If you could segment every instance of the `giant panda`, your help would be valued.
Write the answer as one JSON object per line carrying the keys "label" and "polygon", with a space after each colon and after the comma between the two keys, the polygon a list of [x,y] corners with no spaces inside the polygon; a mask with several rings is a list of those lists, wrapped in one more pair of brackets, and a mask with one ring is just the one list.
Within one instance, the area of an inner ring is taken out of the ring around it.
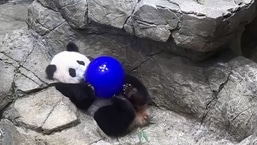
{"label": "giant panda", "polygon": [[84,109],[88,109],[89,106],[91,106],[95,99],[94,93],[93,89],[90,84],[84,83],[84,73],[86,70],[91,58],[89,58],[79,52],[79,50],[76,44],[72,42],[69,42],[65,51],[60,52],[53,57],[50,63],[46,68],[45,70],[47,78],[51,80],[56,80],[57,82],[58,83],[54,83],[55,88],[61,92],[64,96],[68,96],[73,103],[79,108]]}
{"label": "giant panda", "polygon": [[123,85],[123,89],[119,94],[114,96],[110,99],[103,99],[95,96],[94,88],[89,84],[85,82],[82,71],[86,72],[87,65],[90,63],[90,59],[86,57],[82,57],[83,54],[79,53],[79,49],[74,42],[70,42],[67,46],[67,50],[55,55],[50,63],[45,70],[47,75],[47,79],[54,79],[58,81],[58,82],[54,84],[55,88],[59,91],[65,96],[69,98],[77,107],[92,116],[100,128],[106,135],[111,136],[123,136],[134,128],[144,126],[148,123],[150,117],[150,113],[148,105],[151,100],[147,88],[135,77],[126,73],[125,80],[125,84]]}

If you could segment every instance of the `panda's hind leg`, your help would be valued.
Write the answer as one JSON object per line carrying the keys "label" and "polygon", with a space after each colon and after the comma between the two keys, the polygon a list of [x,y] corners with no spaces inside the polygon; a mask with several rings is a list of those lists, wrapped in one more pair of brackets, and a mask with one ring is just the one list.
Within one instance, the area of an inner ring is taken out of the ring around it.
{"label": "panda's hind leg", "polygon": [[129,130],[128,130],[130,126],[134,120],[136,116],[136,112],[134,108],[130,102],[123,96],[116,96],[112,98],[112,102],[113,104],[102,107],[98,109],[94,115],[94,118],[98,125],[102,130],[103,132],[109,136],[122,136],[126,134]]}
{"label": "panda's hind leg", "polygon": [[151,116],[150,109],[148,105],[143,105],[145,106],[140,106],[140,107],[137,112],[134,122],[134,125],[137,127],[142,127],[148,125],[150,122]]}
{"label": "panda's hind leg", "polygon": [[133,126],[139,127],[147,125],[150,121],[151,115],[150,111],[149,104],[151,101],[151,99],[147,89],[141,81],[135,77],[127,74],[126,77],[125,85],[123,89],[123,91],[124,95],[128,98],[136,110],[136,117],[133,123],[135,125]]}

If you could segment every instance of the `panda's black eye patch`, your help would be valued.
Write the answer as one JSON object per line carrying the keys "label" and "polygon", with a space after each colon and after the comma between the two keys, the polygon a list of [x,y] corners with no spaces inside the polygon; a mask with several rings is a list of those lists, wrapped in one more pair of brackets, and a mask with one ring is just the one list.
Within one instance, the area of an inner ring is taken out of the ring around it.
{"label": "panda's black eye patch", "polygon": [[77,63],[81,65],[85,66],[85,63],[82,61],[77,60]]}
{"label": "panda's black eye patch", "polygon": [[76,73],[75,69],[71,68],[69,68],[69,75],[72,77],[76,77]]}

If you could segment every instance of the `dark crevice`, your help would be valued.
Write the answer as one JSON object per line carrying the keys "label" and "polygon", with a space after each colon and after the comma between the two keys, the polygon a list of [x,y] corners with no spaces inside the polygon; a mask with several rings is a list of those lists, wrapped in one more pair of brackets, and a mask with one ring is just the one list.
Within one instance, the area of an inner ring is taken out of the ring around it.
{"label": "dark crevice", "polygon": [[231,121],[231,122],[235,120],[238,116],[247,111],[250,109],[251,111],[252,107],[251,105],[244,110],[237,114]]}
{"label": "dark crevice", "polygon": [[209,83],[208,75],[207,77],[206,75],[207,79],[210,89],[211,90],[212,90],[212,98],[213,97],[207,104],[206,107],[206,111],[202,117],[201,120],[201,124],[203,123],[208,114],[211,109],[211,106],[215,106],[218,100],[218,96],[221,91],[222,91],[224,87],[228,82],[232,73],[232,72],[231,70],[228,74],[228,75],[225,81],[224,82],[220,84],[219,88],[216,92],[216,90],[213,90],[212,89],[210,86],[210,81]]}
{"label": "dark crevice", "polygon": [[148,57],[148,58],[141,62],[141,63],[134,67],[130,70],[128,72],[130,73],[136,70],[146,62],[150,60],[151,58],[152,57]]}
{"label": "dark crevice", "polygon": [[148,56],[148,58],[147,58],[140,63],[139,64],[128,71],[130,73],[136,70],[140,67],[145,63],[151,59],[153,59],[153,55],[154,56],[158,55],[163,52],[163,50],[160,51],[146,56]]}
{"label": "dark crevice", "polygon": [[[8,55],[4,52],[0,52],[1,53],[7,57],[7,58],[12,59],[11,60],[16,62],[19,66],[18,67],[19,67],[21,62],[20,62],[17,60],[16,60]],[[3,61],[4,63],[9,64],[16,68],[17,66],[16,66],[12,63],[7,62]],[[9,59],[5,59],[7,60]],[[3,59],[2,58],[2,60],[3,60]]]}
{"label": "dark crevice", "polygon": [[55,103],[57,104],[54,104],[50,111],[43,122],[42,125],[43,126],[47,120],[54,110],[55,110],[56,106],[58,106],[62,100],[61,98],[60,100]]}
{"label": "dark crevice", "polygon": [[[55,27],[51,29],[46,28],[50,31],[43,33],[45,34],[40,35],[43,36],[44,36],[48,34],[61,26],[61,25],[65,23],[67,21],[64,21],[62,22]],[[41,25],[43,26],[42,23]]]}
{"label": "dark crevice", "polygon": [[50,84],[46,86],[41,86],[38,88],[32,89],[27,91],[17,90],[19,91],[23,94],[29,95],[40,92],[49,88],[53,86],[53,84]]}
{"label": "dark crevice", "polygon": [[17,127],[26,128],[26,129],[30,129],[39,133],[43,132],[41,131],[43,130],[39,127],[27,124],[26,124],[22,122],[16,122],[15,119],[16,121],[19,117],[12,119],[7,118],[3,118],[9,120],[11,122]]}
{"label": "dark crevice", "polygon": [[[64,129],[73,127],[80,123],[79,119],[76,120],[67,124],[62,126],[55,129],[50,130],[46,130],[42,129],[42,126],[40,127],[32,125],[27,124],[23,122],[17,122],[16,120],[20,118],[20,116],[16,116],[15,118],[3,117],[1,116],[2,119],[6,119],[13,123],[15,126],[24,128],[32,130],[37,132],[40,133],[44,134],[49,135],[56,132],[62,131]],[[44,124],[48,118],[52,113],[55,108],[62,100],[59,101],[55,104],[57,105],[54,105],[52,109],[48,115],[45,120],[42,124],[43,126]],[[7,108],[12,104],[10,103],[8,107],[5,108]]]}
{"label": "dark crevice", "polygon": [[63,131],[65,129],[73,127],[79,124],[80,123],[79,119],[78,119],[74,121],[60,127],[50,130],[46,130],[42,129],[42,133],[46,135],[50,135],[54,133]]}
{"label": "dark crevice", "polygon": [[[133,9],[131,13],[126,19],[123,25],[123,29],[124,27],[124,26],[130,18],[131,18],[135,11],[135,7],[136,8],[138,3],[140,2],[138,1],[137,5],[136,3],[135,6],[134,5]],[[132,27],[134,26],[130,26]],[[135,28],[133,28],[133,29],[134,29]],[[134,34],[134,33],[133,32],[133,34]]]}
{"label": "dark crevice", "polygon": [[[55,10],[52,8],[48,6],[43,5],[43,3],[42,3],[38,0],[36,1],[40,4],[41,4],[42,7],[49,9],[55,12],[59,12],[56,10]],[[54,2],[53,0],[53,2],[55,7],[57,8]]]}
{"label": "dark crevice", "polygon": [[60,99],[60,100],[56,102],[56,103],[52,108],[46,118],[42,124],[41,128],[42,128],[42,133],[45,134],[49,135],[55,132],[58,132],[63,130],[64,129],[68,128],[73,127],[80,123],[79,119],[74,120],[74,121],[60,127],[54,129],[48,130],[44,130],[42,127],[48,119],[50,117],[57,106],[60,105],[61,101],[62,103],[62,99]]}
{"label": "dark crevice", "polygon": [[89,145],[96,144],[100,141],[104,140],[103,139],[99,139],[95,141],[90,143]]}
{"label": "dark crevice", "polygon": [[[41,79],[37,74],[32,71],[31,71],[27,68],[23,66],[21,66],[21,67],[30,72],[35,76],[38,80],[47,85],[48,83]],[[23,75],[37,84],[38,84],[35,80],[32,79],[25,75],[26,74],[20,73]],[[40,85],[41,84],[39,84],[39,85]]]}
{"label": "dark crevice", "polygon": [[65,5],[59,8],[60,9],[61,9],[71,6],[78,4],[78,3],[82,1],[80,0],[77,1],[72,3],[70,3]]}

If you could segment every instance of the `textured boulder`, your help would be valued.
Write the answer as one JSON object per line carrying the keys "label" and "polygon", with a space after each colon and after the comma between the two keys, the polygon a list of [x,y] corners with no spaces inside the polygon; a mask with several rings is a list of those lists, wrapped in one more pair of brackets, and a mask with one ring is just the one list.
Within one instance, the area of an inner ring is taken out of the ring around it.
{"label": "textured boulder", "polygon": [[92,20],[98,23],[108,25],[121,29],[132,12],[137,3],[137,0],[118,0],[120,1],[114,0],[108,0],[110,1],[102,0],[88,0],[88,8],[89,10],[88,17]]}
{"label": "textured boulder", "polygon": [[[193,0],[187,1],[175,0],[171,1],[167,0],[139,0],[121,0],[117,1],[113,0],[105,1],[107,0],[67,0],[63,1],[59,0],[53,2],[49,0],[40,0],[43,6],[48,7],[53,10],[60,12],[65,20],[74,28],[88,28],[92,22],[120,29],[124,28],[126,32],[141,38],[148,38],[157,41],[165,42],[170,41],[175,42],[177,49],[184,49],[202,53],[211,52],[226,47],[235,36],[242,34],[236,32],[241,29],[254,18],[256,9],[256,2],[252,0],[241,0],[235,1],[231,0],[227,1],[223,0],[217,2],[216,0],[208,0],[197,1]],[[38,24],[31,23],[32,27]]]}
{"label": "textured boulder", "polygon": [[[227,79],[223,80],[223,81],[217,91],[218,93],[208,105],[207,108],[208,109],[203,119],[206,124],[217,126],[226,129],[231,135],[236,137],[237,140],[241,140],[250,135],[256,131],[257,117],[255,112],[257,111],[257,102],[256,98],[257,86],[257,80],[256,76],[257,68],[257,64],[253,62],[242,57],[238,57],[224,65],[222,70],[226,69],[228,71],[223,71],[222,76],[226,76]],[[213,70],[208,70],[206,75],[212,74],[209,80],[216,80],[218,76],[214,76]]]}
{"label": "textured boulder", "polygon": [[137,5],[132,15],[125,25],[125,30],[130,33],[140,37],[146,37],[158,41],[167,41],[171,36],[177,45],[177,46],[202,52],[212,51],[225,45],[230,41],[235,31],[241,27],[246,23],[251,21],[254,15],[255,7],[254,1],[225,1],[205,0],[200,3],[194,0],[186,1],[176,0],[172,1],[164,0],[158,0],[154,1],[148,0],[141,0]]}
{"label": "textured boulder", "polygon": [[62,99],[60,94],[53,88],[50,88],[45,91],[43,91],[34,95],[30,95],[26,98],[23,98],[16,100],[12,107],[9,111],[5,113],[5,117],[8,118],[17,124],[19,124],[31,129],[38,131],[42,130],[45,134],[51,133],[54,131],[69,127],[74,125],[78,123],[78,119],[76,113],[76,109],[74,105],[66,98]]}
{"label": "textured boulder", "polygon": [[27,18],[27,8],[30,3],[23,3],[15,5],[12,3],[5,3],[7,4],[0,5],[0,24],[1,22],[0,29],[0,40],[2,40],[5,34],[6,33],[12,30],[21,29],[21,28],[25,28],[27,27],[27,23],[26,25],[25,21]]}
{"label": "textured boulder", "polygon": [[[0,116],[1,118],[2,110],[4,109],[14,100],[15,100],[17,96],[18,95],[13,93],[15,90],[14,80],[17,69],[16,69],[19,65],[15,59],[11,55],[8,51],[8,49],[14,49],[14,45],[12,45],[16,42],[11,42],[10,39],[8,41],[8,36],[5,36],[9,31],[25,28],[27,27],[25,21],[27,17],[27,7],[28,7],[30,3],[23,2],[16,5],[12,4],[17,2],[19,1],[12,1],[12,3],[8,3],[1,5],[0,6],[0,76],[1,80],[0,97]],[[18,40],[20,41],[15,43],[19,45],[17,48],[19,49],[25,46],[27,43],[22,40]],[[26,36],[23,36],[17,33],[14,37],[18,37],[25,38],[26,40]],[[19,54],[17,54],[18,50],[16,52],[16,57],[19,58]],[[22,49],[25,51],[27,50]]]}
{"label": "textured boulder", "polygon": [[[214,18],[221,21],[225,18],[217,18],[222,13],[208,13],[214,11],[223,12],[224,7],[230,8],[230,1],[226,1],[219,9],[212,9],[211,1],[201,1],[184,4],[183,1],[173,1],[173,3],[165,1],[150,1],[142,0],[134,5],[134,1],[122,1],[124,3],[128,2],[130,5],[118,7],[109,5],[106,1],[74,1],[70,0],[58,1],[41,0],[34,1],[29,10],[29,16],[28,21],[29,27],[37,32],[25,29],[10,31],[2,39],[0,45],[0,82],[7,84],[0,88],[0,107],[2,115],[0,122],[0,143],[9,144],[61,144],[65,145],[82,144],[153,144],[232,144],[243,145],[256,143],[256,104],[257,64],[243,57],[234,57],[231,52],[223,52],[215,57],[200,63],[193,62],[189,59],[171,54],[170,52],[174,43],[168,42],[157,42],[126,35],[117,31],[113,33],[101,33],[107,31],[79,31],[72,28],[83,28],[92,29],[86,25],[95,24],[91,20],[101,24],[108,25],[118,28],[125,24],[126,31],[135,33],[142,38],[146,34],[159,41],[166,41],[166,36],[181,35],[188,35],[187,32],[200,31],[192,34],[205,38],[212,39],[207,33],[219,34],[215,30],[224,31],[220,29],[208,29],[209,27],[200,27],[199,19],[207,25],[216,25]],[[93,118],[78,110],[71,102],[52,87],[52,82],[46,79],[44,69],[54,54],[65,49],[68,41],[74,41],[80,48],[83,54],[95,57],[102,55],[109,55],[114,56],[121,61],[127,71],[138,77],[148,87],[154,103],[151,124],[144,128],[138,129],[123,137],[117,138],[108,138],[100,131]],[[231,16],[225,16],[229,22],[233,17],[237,26],[238,15],[252,9],[251,1],[241,1],[242,8],[235,13],[231,10]],[[115,14],[119,10],[117,19],[118,23],[114,23],[113,14],[108,17],[101,17],[102,10],[101,5],[108,8],[107,13]],[[198,24],[200,28],[190,29],[190,22]],[[79,7],[82,11],[77,11],[80,15],[69,15]],[[193,8],[199,10],[200,14],[190,13]],[[101,4],[94,11],[91,6]],[[133,9],[130,13],[125,13],[126,8]],[[208,7],[210,11],[202,10],[202,6]],[[142,17],[151,23],[141,21]],[[234,32],[237,28],[230,25]],[[189,21],[183,25],[183,20]],[[152,31],[159,34],[154,36]],[[243,7],[248,3],[250,7]],[[16,101],[10,104],[13,98]],[[0,25],[1,29],[7,27]],[[221,4],[220,0],[216,5]],[[182,27],[177,30],[177,26]]]}
{"label": "textured boulder", "polygon": [[[47,66],[49,57],[46,53],[46,51],[44,55],[41,54],[45,52],[40,43],[34,43],[37,41],[35,37],[37,34],[30,31],[26,31],[22,29],[20,30],[16,30],[7,34],[4,40],[0,44],[0,51],[3,55],[3,62],[7,65],[9,69],[1,69],[1,71],[5,71],[0,75],[8,75],[8,76],[2,78],[7,79],[5,87],[10,88],[12,84],[15,90],[20,90],[24,92],[31,91],[38,88],[43,87],[47,84],[47,81],[44,72],[40,71],[41,68]],[[12,79],[9,74],[13,74]]]}
{"label": "textured boulder", "polygon": [[48,33],[57,27],[64,23],[64,20],[59,13],[41,6],[41,4],[36,2],[33,2],[28,11],[28,23],[31,28],[32,29],[41,35],[46,35],[44,34]]}
{"label": "textured boulder", "polygon": [[[182,113],[194,118],[207,126],[214,128],[218,133],[227,132],[230,140],[235,138],[238,142],[255,133],[255,121],[256,115],[253,113],[256,109],[254,104],[257,100],[254,99],[256,95],[255,86],[257,80],[255,80],[257,65],[251,61],[241,57],[230,60],[233,56],[228,55],[230,52],[205,62],[199,63],[192,62],[188,59],[168,54],[163,50],[159,51],[161,46],[155,45],[148,41],[143,42],[133,37],[129,40],[127,36],[119,36],[106,34],[102,35],[94,34],[96,35],[81,35],[80,39],[76,43],[81,49],[82,53],[95,57],[102,55],[109,55],[117,57],[124,65],[127,71],[139,77],[149,88],[151,94],[156,105],[177,112]],[[25,126],[30,129],[47,133],[60,130],[78,124],[78,119],[75,114],[68,113],[74,109],[69,109],[70,103],[60,103],[60,94],[52,88],[49,87],[49,82],[45,79],[45,75],[42,66],[46,66],[49,60],[47,51],[51,52],[52,47],[48,47],[55,45],[56,41],[49,41],[45,38],[56,36],[68,27],[59,26],[59,31],[54,30],[42,37],[37,35],[30,31],[25,30],[21,31],[15,31],[6,37],[5,42],[11,41],[2,47],[3,52],[11,58],[16,58],[15,64],[23,64],[15,76],[21,75],[26,76],[22,81],[14,81],[15,88],[28,94],[28,97],[18,99],[10,108],[4,116],[17,124]],[[22,42],[28,47],[23,47],[27,51],[22,51],[22,46],[18,43],[20,38],[24,38]],[[55,47],[56,51],[64,50],[64,47]],[[74,34],[72,31],[66,31],[67,36]],[[22,33],[24,37],[15,37]],[[24,102],[30,105],[24,108]],[[42,119],[34,118],[38,114]],[[68,42],[63,42],[61,45],[65,46]],[[24,83],[27,83],[26,88],[22,87]],[[7,49],[10,45],[14,49]],[[41,44],[41,40],[48,41],[43,43]],[[14,80],[19,80],[19,77],[15,77]],[[57,121],[56,117],[62,119]],[[38,62],[42,65],[34,64]],[[15,57],[16,53],[20,55]],[[7,60],[12,61],[9,57]],[[66,114],[70,114],[67,118]],[[14,69],[17,66],[13,65]],[[32,85],[36,82],[37,85]],[[223,112],[218,110],[225,110]],[[43,92],[37,92],[44,90]]]}
{"label": "textured boulder", "polygon": [[0,121],[0,144],[3,145],[13,145],[30,144],[37,144],[38,142],[38,141],[31,138],[25,135],[24,135],[18,131],[16,127],[15,127],[13,123],[6,119],[4,119]]}
{"label": "textured boulder", "polygon": [[0,4],[3,4],[7,2],[9,0],[0,0]]}

